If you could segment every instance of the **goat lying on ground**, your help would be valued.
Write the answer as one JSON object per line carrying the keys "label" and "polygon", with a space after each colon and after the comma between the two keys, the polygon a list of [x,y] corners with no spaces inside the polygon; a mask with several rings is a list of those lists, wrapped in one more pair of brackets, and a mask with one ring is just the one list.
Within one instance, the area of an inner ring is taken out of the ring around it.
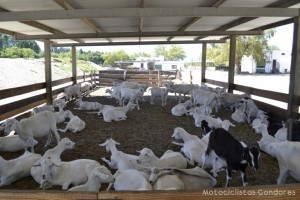
{"label": "goat lying on ground", "polygon": [[76,186],[68,190],[69,191],[85,191],[94,192],[98,192],[101,186],[101,183],[113,183],[115,180],[114,176],[111,173],[106,167],[102,166],[94,168],[90,175],[89,174],[88,180],[85,184]]}
{"label": "goat lying on ground", "polygon": [[162,169],[154,167],[150,170],[151,173],[149,178],[149,182],[155,185],[153,185],[155,189],[168,189],[191,190],[197,190],[205,188],[211,188],[216,185],[217,182],[215,178],[214,178],[206,172],[206,171],[199,167],[197,167],[190,169],[167,168],[162,168]]}
{"label": "goat lying on ground", "polygon": [[41,154],[36,154],[25,151],[25,153],[21,156],[15,159],[9,160],[4,160],[0,155],[0,187],[11,184],[13,182],[23,178],[26,177],[30,176],[30,170],[33,164],[41,158]]}
{"label": "goat lying on ground", "polygon": [[134,155],[123,153],[125,152],[119,151],[115,146],[120,144],[111,138],[108,138],[103,144],[99,144],[99,146],[102,146],[106,148],[106,151],[111,153],[110,161],[104,158],[101,159],[108,164],[112,169],[117,169],[121,170],[126,169],[131,169],[135,168],[136,169],[138,168],[136,162],[136,161],[138,158],[139,157]]}
{"label": "goat lying on ground", "polygon": [[37,183],[41,184],[42,178],[42,169],[40,163],[42,158],[43,159],[49,158],[56,163],[62,162],[60,157],[62,153],[63,152],[68,149],[72,149],[75,147],[75,143],[73,142],[68,138],[63,138],[55,147],[46,151],[41,159],[35,163],[34,164],[31,169],[30,172],[31,175]]}

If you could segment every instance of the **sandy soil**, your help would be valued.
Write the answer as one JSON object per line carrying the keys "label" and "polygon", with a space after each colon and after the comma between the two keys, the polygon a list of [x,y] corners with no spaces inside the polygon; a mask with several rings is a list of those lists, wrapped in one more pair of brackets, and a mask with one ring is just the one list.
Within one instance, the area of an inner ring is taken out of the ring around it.
{"label": "sandy soil", "polygon": [[[68,161],[83,158],[87,158],[96,160],[103,164],[102,157],[108,157],[109,155],[104,148],[98,145],[107,139],[111,137],[120,143],[118,149],[131,154],[137,154],[136,150],[141,150],[144,146],[152,149],[157,156],[161,156],[166,150],[170,149],[176,151],[180,150],[178,146],[173,145],[171,136],[175,127],[181,127],[190,133],[200,137],[204,134],[199,128],[195,127],[193,118],[188,116],[176,117],[171,115],[170,109],[177,104],[173,97],[169,98],[165,107],[161,107],[158,98],[155,105],[149,105],[149,96],[146,96],[146,102],[140,102],[140,111],[136,110],[130,111],[127,115],[127,120],[123,121],[107,123],[100,117],[95,114],[89,114],[85,111],[74,110],[75,102],[69,102],[66,109],[70,110],[86,122],[86,129],[81,132],[75,133],[68,132],[61,133],[61,137],[68,137],[76,143],[76,149],[65,151],[62,155],[62,161]],[[276,184],[276,180],[278,175],[278,165],[276,159],[265,154],[261,154],[260,161],[260,168],[257,173],[248,167],[248,177],[249,185],[265,185]],[[238,140],[244,141],[248,145],[256,146],[256,141],[260,140],[260,135],[253,132],[249,124],[241,124],[235,123],[236,127],[229,130]],[[8,186],[2,187],[1,189],[33,190],[38,188],[39,185],[34,181],[32,177],[27,177]],[[116,105],[115,100],[105,97],[98,91],[94,92],[92,97],[83,97],[87,101],[95,101],[104,104]],[[46,138],[38,139],[39,143],[35,149],[36,153],[42,154],[48,149],[43,147],[46,142]],[[225,187],[226,172],[221,172],[217,180],[218,182],[216,187]],[[24,152],[10,153],[0,152],[5,159],[12,159],[19,156]],[[234,173],[233,178],[232,186],[241,186],[241,181],[239,173]],[[230,119],[231,112],[224,110],[216,114],[223,119]],[[50,148],[54,147],[56,143],[54,139],[51,144]],[[58,125],[59,128],[64,128],[65,124],[63,123]],[[53,187],[52,190],[60,190],[60,187]],[[295,182],[292,178],[287,181],[291,183]],[[106,187],[104,184],[102,189]]]}

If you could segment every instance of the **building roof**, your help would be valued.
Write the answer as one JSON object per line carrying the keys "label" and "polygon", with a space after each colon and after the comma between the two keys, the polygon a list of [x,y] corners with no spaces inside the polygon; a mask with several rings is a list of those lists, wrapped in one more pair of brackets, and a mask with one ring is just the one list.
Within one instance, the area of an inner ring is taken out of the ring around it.
{"label": "building roof", "polygon": [[47,1],[41,0],[0,0],[0,32],[13,35],[18,39],[26,39],[38,40],[49,39],[57,46],[83,45],[87,46],[98,45],[160,44],[179,43],[223,42],[222,39],[232,35],[247,35],[260,34],[261,30],[293,22],[293,17],[299,17],[300,0],[253,0],[249,1],[241,0],[131,0],[51,0]]}

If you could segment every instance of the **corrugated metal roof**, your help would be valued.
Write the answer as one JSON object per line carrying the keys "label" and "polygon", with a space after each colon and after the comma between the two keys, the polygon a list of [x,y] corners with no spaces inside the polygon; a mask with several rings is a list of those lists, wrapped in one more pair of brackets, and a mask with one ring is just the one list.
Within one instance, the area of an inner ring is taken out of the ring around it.
{"label": "corrugated metal roof", "polygon": [[[200,31],[249,31],[267,25],[275,23],[275,26],[286,19],[291,19],[293,16],[285,16],[285,9],[300,9],[300,4],[299,0],[255,0],[248,1],[242,0],[149,0],[86,0],[82,1],[78,0],[51,0],[47,1],[41,0],[0,0],[0,32],[14,34],[17,38],[26,39],[26,35],[32,39],[36,36],[45,35],[45,40],[47,35],[53,35],[57,36],[51,41],[59,43],[75,43],[80,42],[84,43],[99,42],[123,42],[164,41],[192,41],[197,38],[201,40],[215,38],[219,39],[229,35],[209,36],[201,36]],[[126,36],[118,38],[102,38],[95,34],[95,38],[85,37],[84,34],[97,33],[121,33],[124,32],[140,33],[140,37],[130,37]],[[165,36],[166,31],[171,33],[195,31],[199,31],[199,37],[195,36]],[[209,7],[216,8],[210,17],[202,13],[192,8],[207,8]],[[274,14],[268,14],[268,17],[263,16],[263,11],[258,8],[282,8],[282,10],[274,10]],[[236,13],[230,13],[227,8],[236,8],[247,11],[245,15],[237,16]],[[82,38],[60,39],[59,36],[63,35],[68,36],[68,34],[81,34]],[[157,32],[155,36],[144,37],[143,32]],[[73,15],[67,12],[71,10],[78,11]],[[47,18],[40,17],[43,16],[39,11],[46,14]],[[59,20],[56,11],[61,11]],[[126,16],[126,11],[131,11],[130,15]],[[100,14],[98,9],[105,9]],[[94,18],[87,18],[93,13]],[[165,32],[162,36],[157,35],[161,32]],[[84,10],[88,14],[85,19]],[[7,15],[12,12],[15,15]],[[275,11],[283,11],[279,13]],[[251,13],[255,13],[252,17]],[[26,16],[23,20],[22,16]]]}

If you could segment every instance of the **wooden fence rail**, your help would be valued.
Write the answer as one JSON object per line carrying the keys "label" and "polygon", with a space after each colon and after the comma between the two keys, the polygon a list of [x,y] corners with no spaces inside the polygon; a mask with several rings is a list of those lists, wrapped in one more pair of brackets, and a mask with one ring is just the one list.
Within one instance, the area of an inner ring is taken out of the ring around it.
{"label": "wooden fence rail", "polygon": [[[13,100],[0,106],[0,121],[21,113],[40,105],[46,102],[46,92],[41,90],[46,90],[46,82],[41,82],[43,83],[38,83],[19,87],[0,90],[0,100],[4,100],[4,99],[16,97],[21,95],[26,95],[21,99],[17,100]],[[52,87],[52,94],[55,99],[58,94],[63,92],[64,88],[72,84],[73,78],[71,77],[62,79],[56,80],[51,83],[54,88],[56,86],[61,88],[53,89]],[[82,76],[77,76],[77,81],[82,82],[79,80],[93,81],[94,77],[93,76],[89,77],[85,75],[80,75]],[[33,92],[39,94],[35,94],[27,95],[26,94]],[[62,86],[63,84],[67,84],[67,86]]]}
{"label": "wooden fence rail", "polygon": [[[177,74],[177,71],[146,71],[124,70],[101,70],[98,74],[92,73],[89,75],[76,76],[78,81],[91,81],[99,86],[112,86],[114,82],[119,79],[141,83],[148,83],[151,87],[156,85],[161,86],[165,82],[176,78]],[[8,103],[0,106],[0,121],[17,114],[25,111],[46,102],[45,101],[45,92],[41,92],[37,95],[33,95],[28,97],[24,97],[24,99]],[[254,88],[240,85],[234,84],[234,90],[235,90],[270,99],[288,103],[288,94],[264,90]],[[45,83],[38,83],[30,85],[2,90],[0,90],[0,100],[21,95],[32,92],[34,92],[45,89]],[[259,101],[255,102],[266,111],[274,113],[284,120],[287,114],[287,110]],[[68,78],[61,79],[52,82],[52,87],[57,86],[58,87],[63,84],[71,84],[74,78],[70,77]],[[205,82],[211,84],[223,87],[228,87],[228,83],[209,79],[205,79]],[[66,86],[51,91],[53,95],[57,95],[61,93]]]}
{"label": "wooden fence rail", "polygon": [[148,70],[143,71],[129,70],[103,70],[99,71],[99,79],[96,81],[99,81],[100,86],[109,86],[113,85],[114,82],[121,79],[121,80],[132,81],[143,84],[147,83],[151,86],[160,86],[167,81],[169,81],[176,78],[177,73],[177,69],[176,71],[158,71],[152,70],[148,71]]}
{"label": "wooden fence rail", "polygon": [[256,200],[282,200],[286,199],[295,200],[299,199],[300,191],[299,184],[288,184],[284,185],[276,185],[256,186],[242,187],[220,188],[214,188],[201,190],[187,191],[112,191],[90,192],[51,191],[44,191],[38,190],[34,191],[12,190],[0,190],[0,200],[6,200],[18,199],[27,200],[76,200],[105,200],[140,200],[144,199],[159,200],[208,200],[230,199],[237,200],[235,199]]}

